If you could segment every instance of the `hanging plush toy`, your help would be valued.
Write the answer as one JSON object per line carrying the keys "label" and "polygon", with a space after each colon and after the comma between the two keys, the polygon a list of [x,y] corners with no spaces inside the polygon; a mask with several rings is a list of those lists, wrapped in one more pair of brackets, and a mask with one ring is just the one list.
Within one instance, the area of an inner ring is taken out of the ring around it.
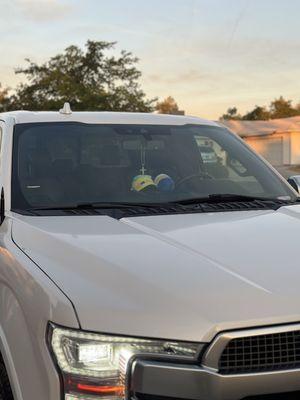
{"label": "hanging plush toy", "polygon": [[140,174],[134,177],[132,181],[132,184],[131,189],[134,191],[139,192],[144,191],[142,192],[156,190],[156,186],[151,176],[146,174],[146,166],[145,168],[146,160],[146,149],[144,145],[144,143],[141,143],[140,153],[141,165]]}
{"label": "hanging plush toy", "polygon": [[165,174],[160,174],[155,178],[154,182],[157,187],[159,191],[166,192],[170,192],[174,190],[175,189],[175,185],[174,181],[169,175]]}
{"label": "hanging plush toy", "polygon": [[137,192],[146,191],[151,191],[156,190],[156,186],[151,176],[149,175],[138,175],[134,177],[132,181],[132,190]]}
{"label": "hanging plush toy", "polygon": [[175,186],[174,180],[170,176],[166,174],[160,174],[156,177],[154,181],[151,175],[146,175],[146,147],[142,141],[140,149],[140,157],[141,163],[140,174],[134,177],[132,181],[131,190],[138,192],[147,191],[153,191],[158,190],[162,192],[170,192],[174,190]]}

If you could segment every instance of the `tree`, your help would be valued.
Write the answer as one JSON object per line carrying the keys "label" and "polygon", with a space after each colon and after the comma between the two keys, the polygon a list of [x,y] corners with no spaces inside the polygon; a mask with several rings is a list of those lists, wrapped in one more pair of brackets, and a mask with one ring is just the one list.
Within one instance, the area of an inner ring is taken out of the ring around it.
{"label": "tree", "polygon": [[76,46],[70,46],[62,53],[57,55],[40,65],[27,59],[27,67],[16,70],[16,74],[24,74],[28,81],[18,86],[15,95],[13,95],[10,107],[14,109],[58,110],[66,100],[71,104],[72,109],[97,111],[101,110],[116,111],[148,112],[153,111],[155,99],[147,99],[145,93],[141,90],[139,82],[142,73],[135,67],[138,59],[128,52],[122,51],[118,57],[110,54],[116,44],[112,42],[96,41],[87,41],[85,51]]}
{"label": "tree", "polygon": [[177,115],[181,113],[179,109],[178,105],[173,97],[170,96],[168,97],[162,101],[157,103],[156,107],[156,111],[161,114],[173,114]]}
{"label": "tree", "polygon": [[292,117],[298,115],[299,115],[299,111],[296,110],[292,105],[292,101],[290,100],[285,100],[281,95],[279,98],[274,100],[270,105],[270,111],[273,119],[283,118]]}
{"label": "tree", "polygon": [[242,116],[238,113],[238,109],[235,107],[231,107],[233,108],[228,108],[227,113],[222,115],[221,119],[226,120],[238,120],[242,119]]}
{"label": "tree", "polygon": [[269,120],[271,116],[271,113],[265,108],[267,107],[255,106],[255,108],[251,111],[245,114],[242,119],[245,120]]}
{"label": "tree", "polygon": [[9,110],[10,104],[9,89],[7,88],[2,89],[2,86],[0,82],[0,112],[4,112]]}
{"label": "tree", "polygon": [[219,119],[228,120],[247,120],[251,121],[275,119],[292,117],[300,115],[300,103],[294,107],[291,100],[286,100],[281,96],[278,98],[273,100],[268,107],[255,105],[254,109],[248,112],[244,115],[239,114],[236,107],[229,108],[226,114],[225,114]]}

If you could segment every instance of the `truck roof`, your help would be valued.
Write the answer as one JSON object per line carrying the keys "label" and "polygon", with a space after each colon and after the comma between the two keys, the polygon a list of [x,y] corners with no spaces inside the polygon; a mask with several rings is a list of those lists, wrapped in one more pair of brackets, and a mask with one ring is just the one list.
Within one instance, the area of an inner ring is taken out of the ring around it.
{"label": "truck roof", "polygon": [[167,115],[148,113],[107,112],[74,112],[66,113],[62,110],[59,112],[43,112],[21,111],[16,111],[5,113],[0,113],[0,120],[13,119],[15,124],[26,123],[57,122],[75,122],[90,123],[127,124],[168,125],[175,125],[196,124],[216,126],[220,126],[216,122],[196,117],[185,116]]}

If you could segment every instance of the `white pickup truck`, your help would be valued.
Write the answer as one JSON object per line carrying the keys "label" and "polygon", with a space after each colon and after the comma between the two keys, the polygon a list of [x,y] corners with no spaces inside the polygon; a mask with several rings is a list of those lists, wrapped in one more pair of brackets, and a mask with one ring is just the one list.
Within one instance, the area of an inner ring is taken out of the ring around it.
{"label": "white pickup truck", "polygon": [[[298,193],[238,137],[217,123],[191,117],[117,113],[72,113],[67,105],[59,112],[14,112],[0,115],[1,149],[0,182],[1,199],[0,210],[0,400],[159,400],[184,399],[195,400],[288,399],[289,393],[299,400],[300,380],[300,270],[299,262],[300,208]],[[216,154],[214,162],[203,162],[202,152]]]}

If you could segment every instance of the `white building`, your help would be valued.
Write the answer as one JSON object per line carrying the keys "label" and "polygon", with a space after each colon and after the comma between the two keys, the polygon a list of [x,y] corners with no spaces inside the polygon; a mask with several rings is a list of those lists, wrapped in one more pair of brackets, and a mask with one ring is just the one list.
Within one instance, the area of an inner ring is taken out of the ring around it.
{"label": "white building", "polygon": [[275,166],[290,165],[300,165],[300,117],[296,117],[283,119],[264,121],[222,121],[223,124],[243,138],[249,145]]}

